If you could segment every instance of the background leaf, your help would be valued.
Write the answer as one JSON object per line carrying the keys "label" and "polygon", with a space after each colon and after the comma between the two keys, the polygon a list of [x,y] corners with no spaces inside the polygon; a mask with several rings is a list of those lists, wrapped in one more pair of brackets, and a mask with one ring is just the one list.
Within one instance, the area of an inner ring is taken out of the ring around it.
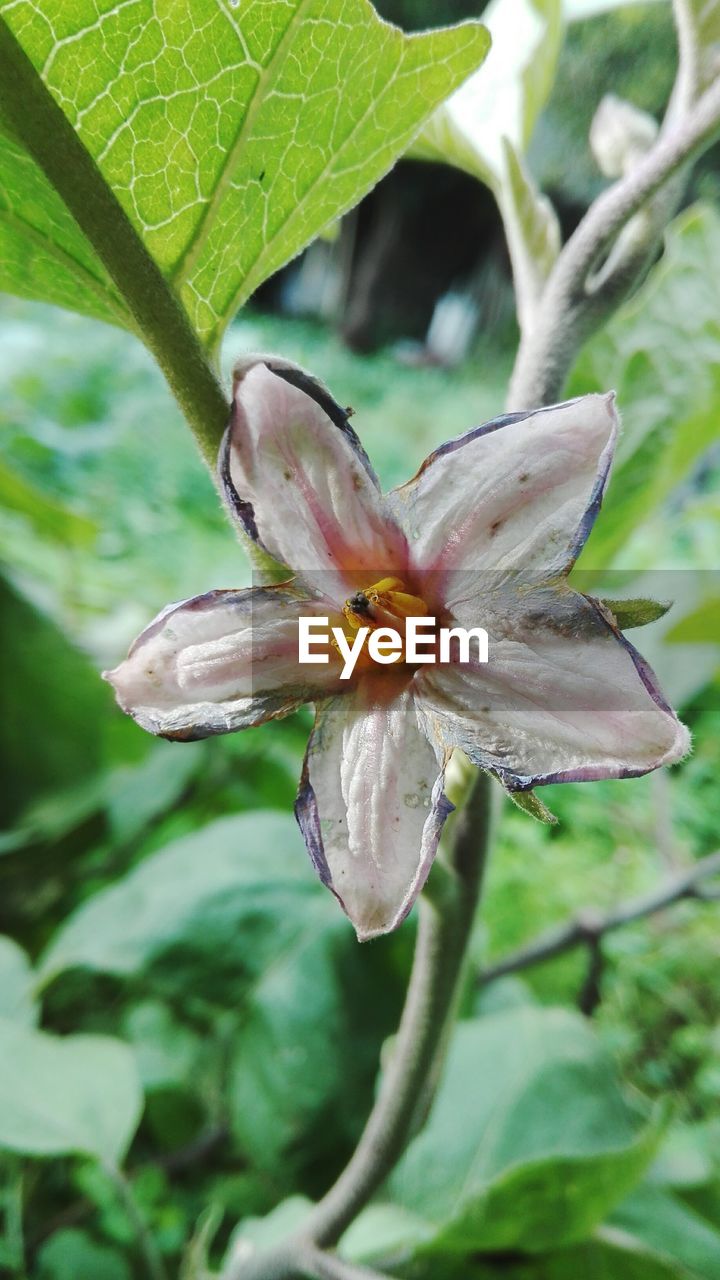
{"label": "background leaf", "polygon": [[208,963],[216,979],[224,972],[233,979],[262,974],[269,961],[298,936],[336,917],[332,899],[316,881],[294,820],[286,814],[256,812],[219,820],[149,856],[121,880],[94,895],[67,919],[41,959],[39,973],[45,983],[64,969],[77,966],[120,975],[134,973],[164,959],[174,984],[180,988],[189,965]]}
{"label": "background leaf", "polygon": [[92,1154],[108,1165],[119,1165],[140,1119],[142,1098],[132,1053],[122,1042],[103,1036],[78,1035],[59,1038],[3,1019],[0,1028],[0,1147],[31,1155],[45,1156],[72,1153]]}
{"label": "background leaf", "polygon": [[561,234],[557,215],[550,201],[539,192],[520,155],[509,140],[503,138],[505,166],[498,194],[498,198],[513,269],[519,322],[522,329],[532,326],[535,308],[546,280],[558,256],[561,245]]}
{"label": "background leaf", "polygon": [[686,1270],[690,1275],[707,1280],[717,1280],[720,1275],[720,1232],[689,1208],[678,1198],[656,1187],[647,1186],[639,1189],[613,1213],[612,1222],[630,1233],[671,1264]]}
{"label": "background leaf", "polygon": [[[41,793],[60,789],[67,785],[86,783],[104,765],[105,737],[110,719],[115,720],[112,697],[85,656],[79,652],[50,620],[42,616],[0,576],[0,646],[7,669],[13,671],[13,679],[4,679],[0,688],[0,765],[3,777],[3,826],[19,814],[26,804]],[[75,732],[76,723],[82,722],[83,734]]]}
{"label": "background leaf", "polygon": [[19,1023],[25,1026],[34,1026],[37,1021],[38,1011],[33,995],[34,975],[30,962],[25,952],[10,938],[0,935],[0,1018]]}
{"label": "background leaf", "polygon": [[[295,1168],[356,1136],[363,1109],[343,1110],[343,1098],[366,1096],[375,1073],[379,1044],[394,1024],[401,996],[402,970],[395,975],[384,967],[389,947],[376,947],[358,967],[355,939],[333,899],[315,877],[292,816],[258,811],[215,822],[151,855],[117,883],[97,893],[71,916],[51,943],[40,964],[40,980],[48,982],[66,968],[83,967],[120,975],[144,975],[160,993],[186,1000],[190,988],[194,1007],[220,1009],[226,1014],[229,1069],[227,1109],[234,1136],[253,1165],[287,1184]],[[170,1027],[160,1027],[154,1045],[142,1049],[143,1074],[162,1072]],[[130,1024],[131,1033],[147,1041],[147,1008],[144,1034],[136,1013]],[[399,943],[404,956],[409,939]],[[375,993],[368,1007],[367,990]]]}
{"label": "background leaf", "polygon": [[[157,263],[182,299],[191,321],[207,345],[215,346],[232,314],[261,282],[353,204],[387,171],[435,106],[481,63],[489,46],[486,31],[476,22],[408,37],[380,20],[368,0],[299,0],[242,6],[187,0],[182,14],[138,0],[97,10],[94,0],[75,0],[40,11],[30,0],[1,0],[0,11],[94,159]],[[106,318],[128,323],[92,252],[81,242],[32,162],[18,163],[16,143],[5,141],[5,165],[13,164],[13,183],[6,186],[3,239],[8,268],[0,278],[3,287],[33,297],[45,297]],[[32,269],[26,283],[18,266],[29,253]]]}
{"label": "background leaf", "polygon": [[441,1089],[426,1128],[411,1145],[390,1179],[391,1196],[401,1205],[436,1225],[436,1235],[421,1251],[454,1253],[517,1248],[537,1252],[583,1238],[639,1179],[652,1154],[658,1134],[642,1128],[622,1098],[606,1056],[584,1020],[567,1012],[527,1007],[460,1024],[454,1036]]}
{"label": "background leaf", "polygon": [[707,272],[707,262],[720,253],[720,215],[710,207],[696,207],[685,212],[668,230],[665,252],[644,286],[585,348],[571,376],[567,395],[615,387],[623,422],[616,463],[601,515],[583,552],[581,569],[607,568],[622,549],[633,530],[668,498],[712,444],[720,438],[720,298]]}
{"label": "background leaf", "polygon": [[720,597],[712,596],[704,601],[703,605],[689,613],[670,628],[666,636],[667,640],[670,644],[720,642]]}
{"label": "background leaf", "polygon": [[662,1258],[647,1249],[637,1240],[621,1231],[603,1228],[594,1238],[583,1243],[555,1251],[534,1259],[508,1261],[505,1257],[494,1264],[492,1260],[479,1257],[472,1259],[433,1258],[418,1261],[407,1274],[413,1280],[576,1280],[581,1277],[585,1280],[699,1280],[675,1263]]}
{"label": "background leaf", "polygon": [[29,520],[38,536],[58,540],[61,544],[87,546],[92,544],[98,531],[92,521],[70,510],[61,503],[45,495],[5,463],[0,461],[0,502],[6,511],[13,511]]}
{"label": "background leaf", "polygon": [[126,1259],[114,1249],[95,1243],[85,1232],[72,1228],[57,1231],[39,1252],[37,1267],[37,1280],[81,1280],[85,1277],[89,1280],[131,1280],[130,1266]]}

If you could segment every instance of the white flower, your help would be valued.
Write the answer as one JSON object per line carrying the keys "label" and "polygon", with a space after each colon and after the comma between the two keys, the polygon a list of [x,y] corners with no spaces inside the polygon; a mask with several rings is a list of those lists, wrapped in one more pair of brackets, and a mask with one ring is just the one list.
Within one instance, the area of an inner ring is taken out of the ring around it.
{"label": "white flower", "polygon": [[[689,736],[665,701],[651,670],[599,603],[574,591],[565,581],[599,510],[618,431],[612,396],[592,395],[532,413],[509,414],[437,448],[409,483],[384,496],[345,412],[311,375],[275,357],[254,357],[237,368],[232,416],[218,458],[221,487],[230,512],[248,534],[289,571],[282,585],[216,591],[169,607],[144,631],[110,678],[121,706],[150,732],[181,741],[241,729],[291,712],[307,701],[317,704],[295,810],[313,863],[364,939],[392,930],[405,917],[427,877],[450,805],[442,790],[446,763],[456,746],[513,790],[528,790],[544,783],[636,776],[683,757]],[[298,617],[322,615],[351,634],[360,624],[401,626],[407,614],[434,616],[439,625],[484,626],[491,637],[488,662],[380,666],[364,655],[350,680],[340,681],[341,657],[333,649],[324,667],[298,664]]]}

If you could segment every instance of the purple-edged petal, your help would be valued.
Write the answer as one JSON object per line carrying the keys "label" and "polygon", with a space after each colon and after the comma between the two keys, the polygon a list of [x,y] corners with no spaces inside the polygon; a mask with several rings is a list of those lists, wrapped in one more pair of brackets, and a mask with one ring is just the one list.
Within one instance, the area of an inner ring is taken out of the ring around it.
{"label": "purple-edged petal", "polygon": [[341,665],[336,650],[330,649],[327,665],[299,665],[298,660],[298,617],[316,614],[328,617],[327,604],[310,598],[289,586],[214,591],[168,607],[137,637],[125,661],[105,676],[113,686],[120,706],[152,733],[185,741],[248,727],[291,713],[302,704],[343,688],[339,675]]}
{"label": "purple-edged petal", "polygon": [[443,770],[418,726],[412,693],[392,676],[365,676],[349,695],[321,704],[308,748],[295,811],[317,873],[337,896],[362,941],[392,930],[404,919],[424,883],[435,855],[442,826],[452,806],[443,793]]}
{"label": "purple-edged petal", "polygon": [[247,533],[269,553],[340,604],[354,588],[395,572],[401,574],[408,556],[405,541],[389,511],[366,456],[348,422],[348,416],[310,376],[288,363],[273,360],[242,366],[236,379],[232,416],[220,453],[219,471],[226,502]]}
{"label": "purple-edged petal", "polygon": [[454,584],[447,577],[457,571],[478,573],[478,590],[482,590],[482,572],[542,570],[550,574],[568,571],[582,548],[599,509],[615,445],[617,422],[613,396],[591,395],[528,414],[506,415],[445,444],[429,456],[414,479],[390,495],[391,504],[408,537],[413,562],[421,570],[432,573],[438,590],[452,601]]}
{"label": "purple-edged petal", "polygon": [[438,749],[458,746],[477,764],[498,774],[510,788],[523,789],[546,783],[637,776],[680,759],[689,749],[689,735],[663,698],[653,674],[641,655],[612,625],[596,602],[567,589],[545,588],[514,597],[509,591],[501,609],[499,600],[489,604],[485,619],[459,617],[460,626],[485,625],[489,635],[489,662],[425,667],[416,674],[416,697],[420,722]]}

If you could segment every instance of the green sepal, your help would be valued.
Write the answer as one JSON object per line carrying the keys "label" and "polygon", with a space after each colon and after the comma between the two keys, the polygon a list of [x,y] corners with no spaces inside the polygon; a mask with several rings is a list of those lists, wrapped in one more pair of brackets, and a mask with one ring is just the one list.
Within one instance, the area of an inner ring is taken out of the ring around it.
{"label": "green sepal", "polygon": [[506,793],[515,806],[536,820],[547,825],[557,825],[559,820],[533,791],[521,791],[505,788]]}
{"label": "green sepal", "polygon": [[662,602],[640,597],[625,600],[601,599],[600,603],[613,615],[616,625],[622,630],[643,626],[653,622],[664,616],[672,606],[672,602]]}

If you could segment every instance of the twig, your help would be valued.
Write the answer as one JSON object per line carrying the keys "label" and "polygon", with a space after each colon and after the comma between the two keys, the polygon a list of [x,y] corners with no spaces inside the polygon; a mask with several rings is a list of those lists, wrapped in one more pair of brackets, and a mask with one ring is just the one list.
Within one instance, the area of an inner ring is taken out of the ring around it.
{"label": "twig", "polygon": [[25,1273],[25,1244],[23,1224],[24,1202],[24,1176],[23,1161],[9,1153],[6,1157],[7,1175],[7,1183],[4,1193],[4,1246],[7,1264],[17,1276]]}
{"label": "twig", "polygon": [[333,1254],[309,1248],[304,1257],[300,1259],[301,1273],[310,1280],[390,1280],[385,1274],[369,1268],[349,1263]]}
{"label": "twig", "polygon": [[551,959],[579,946],[597,947],[606,934],[661,911],[683,899],[707,900],[715,894],[702,888],[701,881],[720,873],[720,850],[703,858],[683,873],[672,878],[664,887],[631,901],[608,914],[584,911],[575,918],[543,935],[482,971],[479,977],[480,983],[485,984]]}
{"label": "twig", "polygon": [[106,1171],[112,1179],[124,1208],[133,1226],[136,1241],[145,1265],[148,1280],[168,1280],[163,1260],[143,1214],[137,1203],[131,1182],[119,1168],[108,1167]]}
{"label": "twig", "polygon": [[490,821],[490,784],[487,775],[473,771],[474,781],[469,800],[456,819],[452,846],[447,861],[436,864],[432,889],[421,900],[415,956],[406,1001],[390,1062],[384,1073],[378,1096],[356,1149],[338,1180],[312,1211],[299,1234],[269,1253],[239,1258],[225,1271],[224,1280],[283,1280],[298,1273],[298,1261],[311,1248],[333,1246],[388,1175],[413,1134],[419,1114],[428,1108],[436,1084],[448,1029],[454,1010],[486,861]]}
{"label": "twig", "polygon": [[513,409],[531,408],[556,400],[578,349],[596,325],[619,302],[633,284],[661,230],[657,209],[648,209],[648,226],[640,241],[614,270],[597,276],[594,288],[588,281],[624,227],[659,192],[668,181],[711,143],[720,129],[720,79],[704,92],[696,104],[662,131],[653,147],[626,176],[598,196],[561,252],[545,286],[540,303],[542,323],[534,324],[521,341],[511,383],[509,402]]}
{"label": "twig", "polygon": [[206,1129],[184,1146],[147,1162],[152,1167],[160,1168],[171,1177],[197,1165],[207,1162],[228,1139],[230,1131],[228,1125],[223,1123]]}
{"label": "twig", "polygon": [[602,946],[602,939],[598,937],[588,943],[588,965],[581,989],[577,1001],[578,1007],[583,1014],[590,1018],[601,1002],[602,995],[601,990],[605,959]]}

